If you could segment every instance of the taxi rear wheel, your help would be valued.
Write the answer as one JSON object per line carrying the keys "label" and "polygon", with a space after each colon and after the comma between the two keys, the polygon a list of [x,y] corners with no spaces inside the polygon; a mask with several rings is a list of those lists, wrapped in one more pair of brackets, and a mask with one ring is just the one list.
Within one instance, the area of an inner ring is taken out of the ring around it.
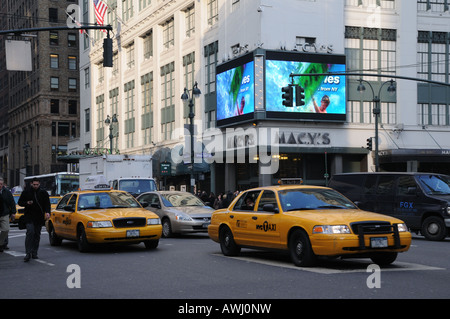
{"label": "taxi rear wheel", "polygon": [[87,240],[87,239],[84,227],[85,226],[81,225],[79,227],[78,225],[77,236],[77,240],[78,248],[80,252],[87,252],[89,251],[91,247]]}
{"label": "taxi rear wheel", "polygon": [[51,246],[57,246],[61,245],[62,241],[62,238],[58,237],[52,224],[50,222],[49,227],[49,241]]}
{"label": "taxi rear wheel", "polygon": [[316,260],[316,257],[312,249],[310,241],[308,236],[302,229],[297,229],[290,235],[289,242],[289,249],[291,258],[293,262],[296,266],[303,267],[308,267],[313,266]]}
{"label": "taxi rear wheel", "polygon": [[240,253],[241,247],[240,247],[235,243],[233,235],[231,229],[226,226],[225,226],[220,229],[219,237],[220,245],[222,253],[226,256],[236,256]]}

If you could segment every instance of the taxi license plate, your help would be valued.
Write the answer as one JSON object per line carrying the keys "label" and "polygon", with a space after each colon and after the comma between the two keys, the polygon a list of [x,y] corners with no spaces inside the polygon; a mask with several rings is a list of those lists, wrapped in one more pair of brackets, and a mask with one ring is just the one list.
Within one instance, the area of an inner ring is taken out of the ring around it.
{"label": "taxi license plate", "polygon": [[375,237],[370,239],[371,241],[371,247],[374,248],[384,248],[388,247],[388,241],[387,237]]}
{"label": "taxi license plate", "polygon": [[136,229],[138,230],[127,230],[126,233],[127,238],[132,238],[141,236],[140,235],[140,230]]}

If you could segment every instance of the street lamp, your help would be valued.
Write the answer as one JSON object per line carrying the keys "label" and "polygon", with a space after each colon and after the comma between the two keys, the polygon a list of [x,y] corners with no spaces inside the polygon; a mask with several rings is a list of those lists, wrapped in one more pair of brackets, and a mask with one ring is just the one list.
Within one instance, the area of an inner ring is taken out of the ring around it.
{"label": "street lamp", "polygon": [[372,85],[367,81],[360,78],[359,81],[360,83],[357,88],[358,92],[363,93],[366,89],[363,83],[364,82],[368,84],[372,92],[373,97],[372,102],[374,103],[373,110],[373,114],[375,118],[375,169],[377,173],[379,170],[379,157],[378,150],[379,152],[378,130],[378,126],[379,116],[381,112],[380,100],[381,90],[385,84],[390,83],[390,84],[387,90],[390,94],[394,94],[396,92],[395,81],[392,79],[381,84],[378,94],[379,95],[375,95]]}
{"label": "street lamp", "polygon": [[24,153],[25,159],[25,176],[29,176],[28,161],[28,149],[31,148],[31,147],[28,142],[24,142],[26,143],[23,146]]}
{"label": "street lamp", "polygon": [[194,195],[194,186],[195,182],[194,171],[194,129],[193,120],[195,115],[194,110],[194,99],[200,96],[202,91],[198,88],[198,84],[196,81],[192,89],[192,97],[190,97],[189,92],[187,88],[184,89],[184,92],[181,97],[183,103],[187,103],[189,100],[189,114],[188,116],[190,121],[189,123],[190,139],[191,143],[190,148],[191,166],[190,175],[190,192]]}
{"label": "street lamp", "polygon": [[109,132],[110,146],[110,154],[113,154],[113,136],[114,138],[112,131],[113,133],[113,123],[118,123],[117,114],[113,114],[111,118],[110,117],[108,114],[107,117],[104,122],[109,128],[110,134]]}

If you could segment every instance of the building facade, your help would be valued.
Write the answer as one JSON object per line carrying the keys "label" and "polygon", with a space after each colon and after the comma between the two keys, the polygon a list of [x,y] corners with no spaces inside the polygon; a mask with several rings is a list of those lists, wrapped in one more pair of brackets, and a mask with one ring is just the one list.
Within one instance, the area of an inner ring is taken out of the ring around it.
{"label": "building facade", "polygon": [[[31,38],[32,71],[9,71],[9,103],[8,108],[9,122],[9,153],[8,182],[9,186],[22,185],[24,176],[66,171],[66,164],[58,161],[58,157],[67,153],[67,145],[70,138],[79,135],[79,66],[78,31],[63,31],[30,32],[36,36]],[[75,1],[23,1],[1,1],[6,6],[7,16],[2,21],[2,30],[8,30],[65,26],[67,18],[66,12],[68,4]]]}
{"label": "building facade", "polygon": [[[90,142],[78,142],[78,151],[86,148],[109,149],[112,136],[113,152],[154,155],[154,176],[163,181],[158,164],[164,161],[172,162],[172,169],[163,186],[189,190],[191,167],[188,152],[191,146],[185,133],[190,131],[189,105],[179,98],[187,87],[194,114],[194,130],[196,134],[194,174],[196,187],[217,192],[275,183],[277,179],[299,177],[310,184],[326,184],[330,174],[341,172],[384,170],[449,172],[450,128],[449,90],[447,86],[418,81],[414,79],[449,83],[450,14],[447,0],[419,0],[414,3],[404,0],[328,0],[306,1],[293,0],[277,1],[245,0],[165,1],[108,0],[107,23],[113,26],[113,68],[103,67],[102,40],[107,34],[101,31],[90,32],[83,40],[90,43],[80,49],[81,60],[88,56],[80,70],[82,80],[81,95],[90,98],[84,111],[80,111],[82,127],[80,135],[91,136]],[[344,111],[344,120],[331,121],[318,117],[271,113],[268,94],[273,88],[268,80],[268,63],[272,54],[287,56],[298,62],[311,60],[328,66],[330,59],[344,57],[346,71],[362,75],[345,77],[345,100],[339,102]],[[219,116],[223,92],[216,81],[216,72],[238,66],[240,60],[250,57],[253,69],[253,110],[243,117],[232,114],[225,119]],[[250,132],[256,134],[256,146],[272,147],[272,159],[278,168],[265,175],[258,148],[253,157]],[[377,166],[375,152],[366,148],[367,140],[375,141],[375,121],[374,112],[379,98],[378,149]],[[220,131],[222,149],[203,149],[210,139],[208,130],[217,136]],[[83,16],[94,22],[93,4],[88,1],[81,1]],[[263,142],[258,133],[276,129],[276,137]],[[113,127],[107,126],[104,121],[115,114],[119,122]],[[196,82],[202,94],[193,99],[192,92]],[[358,89],[363,82],[366,89],[361,95]],[[388,91],[392,83],[396,89]],[[407,80],[395,77],[413,78]]]}

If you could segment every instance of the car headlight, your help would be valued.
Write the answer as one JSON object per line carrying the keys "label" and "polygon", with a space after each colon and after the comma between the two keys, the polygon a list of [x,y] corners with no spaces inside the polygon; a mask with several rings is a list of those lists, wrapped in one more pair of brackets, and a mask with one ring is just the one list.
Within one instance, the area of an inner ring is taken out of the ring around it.
{"label": "car headlight", "polygon": [[90,228],[104,228],[113,227],[111,221],[91,221],[87,223],[87,227]]}
{"label": "car headlight", "polygon": [[407,232],[408,230],[408,226],[407,228],[406,224],[402,223],[403,224],[397,224],[398,231],[401,232]]}
{"label": "car headlight", "polygon": [[147,225],[156,225],[161,224],[161,222],[159,218],[150,218],[148,219],[147,220]]}
{"label": "car headlight", "polygon": [[313,229],[313,233],[316,234],[350,234],[350,230],[348,226],[344,225],[321,225],[319,226],[315,226]]}
{"label": "car headlight", "polygon": [[175,218],[177,219],[175,220],[182,221],[192,221],[192,219],[189,215],[181,213],[176,213]]}

